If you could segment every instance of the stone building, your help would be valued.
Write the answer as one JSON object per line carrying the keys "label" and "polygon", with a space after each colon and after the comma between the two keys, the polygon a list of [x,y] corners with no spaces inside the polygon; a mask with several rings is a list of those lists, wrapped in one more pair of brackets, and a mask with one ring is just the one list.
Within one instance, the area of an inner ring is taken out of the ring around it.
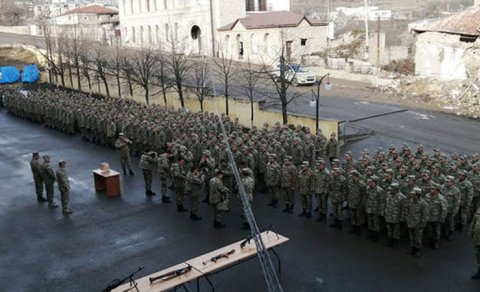
{"label": "stone building", "polygon": [[106,7],[102,5],[94,4],[73,9],[50,20],[50,27],[52,30],[54,36],[56,34],[60,37],[76,37],[100,42],[106,44],[113,44],[115,39],[118,22],[118,11],[114,9]]}
{"label": "stone building", "polygon": [[259,64],[275,64],[282,55],[290,62],[300,62],[302,57],[314,53],[323,51],[327,45],[327,23],[297,14],[291,12],[281,11],[276,11],[250,15],[244,18],[240,18],[233,22],[223,27],[219,28],[220,47],[223,53],[229,58],[240,61],[248,61]]}
{"label": "stone building", "polygon": [[415,56],[416,74],[421,77],[429,77],[441,80],[463,80],[469,78],[480,78],[480,6],[473,6],[463,12],[431,22],[420,24],[411,28],[416,35]]}
{"label": "stone building", "polygon": [[245,0],[231,0],[227,1],[219,0],[120,0],[119,4],[122,40],[123,45],[140,47],[149,46],[160,48],[166,51],[172,51],[174,46],[177,52],[189,53],[213,56],[218,53],[218,33],[216,29],[234,20],[245,16]]}

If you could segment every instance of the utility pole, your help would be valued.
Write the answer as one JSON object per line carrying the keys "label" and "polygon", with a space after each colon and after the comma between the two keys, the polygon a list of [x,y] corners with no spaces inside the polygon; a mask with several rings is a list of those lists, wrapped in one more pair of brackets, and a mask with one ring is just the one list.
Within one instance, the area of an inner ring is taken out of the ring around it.
{"label": "utility pole", "polygon": [[365,54],[364,59],[367,60],[368,60],[369,56],[369,25],[368,20],[369,22],[368,9],[368,0],[365,0],[365,29],[366,33],[365,42]]}

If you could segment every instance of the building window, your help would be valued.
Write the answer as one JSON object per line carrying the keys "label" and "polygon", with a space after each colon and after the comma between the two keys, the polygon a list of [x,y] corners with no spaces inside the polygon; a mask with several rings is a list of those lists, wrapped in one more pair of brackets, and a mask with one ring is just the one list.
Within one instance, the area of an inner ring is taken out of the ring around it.
{"label": "building window", "polygon": [[136,43],[136,36],[135,27],[132,27],[132,34],[131,32],[132,38],[132,43]]}
{"label": "building window", "polygon": [[140,26],[140,44],[143,44],[144,42],[144,30],[143,26]]}
{"label": "building window", "polygon": [[227,34],[225,37],[225,42],[224,47],[225,55],[228,56],[229,56],[230,52],[230,36]]}
{"label": "building window", "polygon": [[153,43],[152,40],[152,33],[151,26],[148,26],[148,45],[151,45]]}
{"label": "building window", "polygon": [[129,1],[130,5],[130,13],[133,14],[134,13],[133,4],[133,0],[131,0]]}
{"label": "building window", "polygon": [[160,29],[158,25],[156,25],[155,33],[156,43],[158,45],[160,45]]}
{"label": "building window", "polygon": [[258,53],[258,49],[256,36],[253,32],[250,37],[251,52],[254,54],[257,54]]}
{"label": "building window", "polygon": [[194,25],[191,30],[191,36],[193,40],[197,40],[199,38],[201,30],[200,29],[197,25]]}
{"label": "building window", "polygon": [[163,0],[163,7],[164,9],[168,9],[168,7],[167,0]]}
{"label": "building window", "polygon": [[166,41],[169,41],[170,37],[169,39],[169,25],[167,24],[165,24],[165,31],[166,37]]}
{"label": "building window", "polygon": [[174,40],[177,41],[178,41],[178,23],[175,23],[174,26],[175,31],[173,32],[175,33],[174,38],[175,36]]}
{"label": "building window", "polygon": [[265,54],[267,54],[268,56],[269,52],[269,45],[270,47],[269,40],[269,35],[267,32],[264,36],[264,50]]}
{"label": "building window", "polygon": [[301,41],[301,46],[306,46],[307,40],[307,39],[302,38]]}

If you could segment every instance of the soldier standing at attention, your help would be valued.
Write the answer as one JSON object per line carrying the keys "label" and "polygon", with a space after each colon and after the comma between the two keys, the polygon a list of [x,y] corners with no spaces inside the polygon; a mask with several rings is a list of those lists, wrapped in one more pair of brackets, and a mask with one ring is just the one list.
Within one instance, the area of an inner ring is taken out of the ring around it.
{"label": "soldier standing at attention", "polygon": [[199,194],[203,187],[205,179],[203,173],[198,169],[200,168],[193,166],[187,174],[186,178],[185,187],[185,192],[189,193],[190,195],[191,206],[190,213],[190,219],[195,221],[203,219],[198,216],[198,208]]}
{"label": "soldier standing at attention", "polygon": [[[253,176],[253,171],[249,168],[244,168],[242,169],[241,170],[241,180],[244,187],[245,193],[247,197],[250,206],[252,205],[253,199],[253,193],[255,186],[255,180]],[[243,229],[249,229],[249,224],[247,219],[246,210],[242,203],[242,205],[244,214],[243,215]]]}
{"label": "soldier standing at attention", "polygon": [[214,228],[223,228],[226,226],[222,222],[222,217],[223,213],[229,209],[229,189],[224,186],[222,182],[223,177],[223,173],[220,169],[213,178],[209,181],[209,185],[210,191],[209,201],[214,211]]}
{"label": "soldier standing at attention", "polygon": [[45,189],[49,208],[56,208],[58,207],[54,200],[54,192],[55,174],[51,166],[50,165],[50,157],[47,155],[43,156],[44,161],[42,165],[42,177],[45,185]]}
{"label": "soldier standing at attention", "polygon": [[277,161],[277,154],[270,154],[269,158],[269,162],[267,163],[265,175],[265,180],[268,190],[268,192],[271,198],[271,202],[268,205],[276,208],[278,203],[278,198],[280,190],[280,178],[282,170],[280,165]]}
{"label": "soldier standing at attention", "polygon": [[283,191],[284,196],[285,206],[283,212],[291,214],[293,212],[294,200],[294,196],[295,186],[297,174],[297,168],[292,163],[292,156],[286,156],[284,160],[284,164],[282,169],[281,180],[281,187]]}
{"label": "soldier standing at attention", "polygon": [[168,180],[170,173],[170,169],[169,160],[172,155],[169,149],[168,151],[158,156],[157,163],[157,170],[159,175],[161,186],[162,202],[165,203],[169,203],[170,199],[167,195]]}
{"label": "soldier standing at attention", "polygon": [[407,253],[416,257],[420,257],[421,255],[423,232],[428,220],[428,205],[422,197],[422,188],[415,187],[411,194],[413,197],[408,201],[406,217],[407,221],[407,225],[409,232],[411,250]]}
{"label": "soldier standing at attention", "polygon": [[297,181],[297,189],[300,195],[302,206],[302,212],[297,216],[302,217],[311,218],[311,214],[312,190],[311,191],[312,185],[312,180],[313,176],[312,172],[309,167],[309,161],[303,161],[301,169],[298,174]]}
{"label": "soldier standing at attention", "polygon": [[69,207],[68,205],[69,201],[69,192],[70,188],[69,179],[67,174],[65,170],[66,163],[63,159],[58,162],[59,167],[56,172],[56,178],[59,190],[61,195],[61,199],[63,214],[65,215],[72,214],[73,212]]}
{"label": "soldier standing at attention", "polygon": [[319,212],[319,217],[316,221],[323,222],[321,221],[327,222],[328,204],[328,190],[331,178],[330,172],[325,166],[325,162],[322,158],[317,161],[317,168],[313,172],[313,191],[317,199],[318,207],[314,210]]}
{"label": "soldier standing at attention", "polygon": [[128,167],[129,173],[130,175],[134,175],[134,174],[131,168],[130,147],[129,145],[131,145],[132,141],[125,137],[123,133],[119,133],[119,137],[115,142],[115,147],[119,155],[121,164],[123,170],[123,174],[126,175],[126,171]]}
{"label": "soldier standing at attention", "polygon": [[390,187],[390,191],[388,193],[386,198],[385,209],[385,218],[387,230],[387,234],[388,238],[387,241],[386,246],[392,246],[395,250],[398,246],[398,243],[400,239],[401,227],[400,223],[401,223],[402,214],[407,197],[401,192],[399,190],[399,185],[397,182],[393,182]]}
{"label": "soldier standing at attention", "polygon": [[338,157],[340,149],[338,140],[336,139],[336,135],[335,133],[331,133],[330,138],[328,142],[326,148],[326,152],[325,154],[329,159],[330,164],[331,166],[334,159],[338,159]]}
{"label": "soldier standing at attention", "polygon": [[183,205],[183,199],[185,191],[186,170],[185,170],[184,166],[185,162],[182,158],[177,162],[172,164],[172,168],[171,171],[174,183],[176,199],[177,209],[178,212],[184,212],[188,211]]}
{"label": "soldier standing at attention", "polygon": [[378,234],[380,230],[380,215],[382,207],[381,203],[384,190],[377,185],[379,179],[375,174],[368,179],[368,186],[366,190],[365,205],[365,211],[367,215],[367,222],[369,233],[366,239],[370,239],[374,241],[378,241]]}
{"label": "soldier standing at attention", "polygon": [[477,267],[477,272],[473,275],[470,277],[473,279],[480,279],[480,209],[479,207],[474,214],[469,230],[469,235],[471,238],[474,245]]}
{"label": "soldier standing at attention", "polygon": [[42,166],[39,161],[40,157],[38,152],[34,152],[32,155],[32,158],[30,162],[30,165],[33,176],[37,198],[37,201],[42,203],[47,201],[47,200],[43,195],[43,183],[42,170]]}
{"label": "soldier standing at attention", "polygon": [[438,247],[441,234],[441,228],[447,216],[448,203],[444,196],[440,192],[440,185],[433,183],[431,184],[430,193],[424,198],[428,205],[428,213],[427,234],[430,240],[430,244],[432,248],[437,249]]}
{"label": "soldier standing at attention", "polygon": [[139,164],[139,168],[142,169],[144,179],[146,194],[148,196],[153,196],[157,194],[151,190],[153,177],[153,170],[155,165],[157,161],[157,153],[153,151],[149,151],[142,154]]}
{"label": "soldier standing at attention", "polygon": [[460,191],[461,197],[459,209],[459,221],[460,225],[459,230],[462,233],[467,223],[467,220],[471,211],[473,199],[474,192],[473,188],[473,184],[469,181],[467,177],[467,173],[463,170],[458,170],[458,179],[457,186]]}
{"label": "soldier standing at attention", "polygon": [[364,183],[360,178],[360,176],[357,170],[354,169],[349,172],[350,178],[348,182],[347,193],[347,200],[349,208],[351,219],[352,228],[349,232],[357,235],[361,235],[361,227],[364,222],[364,213],[363,206],[365,199],[365,191],[366,187]]}
{"label": "soldier standing at attention", "polygon": [[332,211],[334,219],[334,223],[329,225],[331,227],[336,228],[340,231],[342,229],[343,215],[343,203],[346,197],[346,181],[345,177],[341,173],[341,169],[337,167],[332,170],[332,175],[331,180],[329,186],[329,194],[332,205]]}

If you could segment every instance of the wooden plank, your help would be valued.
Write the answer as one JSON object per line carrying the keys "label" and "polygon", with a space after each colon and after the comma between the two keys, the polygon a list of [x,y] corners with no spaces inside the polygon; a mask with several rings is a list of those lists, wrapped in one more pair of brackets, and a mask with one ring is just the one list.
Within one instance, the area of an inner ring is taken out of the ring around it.
{"label": "wooden plank", "polygon": [[[212,273],[236,264],[252,257],[256,256],[257,252],[253,238],[243,249],[239,247],[243,240],[234,243],[203,255],[174,266],[136,280],[138,284],[137,288],[141,292],[148,292],[167,291],[172,289],[185,283],[190,282],[207,274]],[[288,241],[290,239],[272,231],[266,231],[260,234],[265,244],[266,249],[270,249]],[[163,281],[159,280],[151,284],[149,278],[158,276],[187,266],[191,264],[192,270],[187,273],[171,279]],[[233,248],[235,252],[227,258],[221,258],[215,263],[209,260],[220,254],[230,252]],[[115,292],[135,291],[129,284],[125,284],[113,290]]]}

